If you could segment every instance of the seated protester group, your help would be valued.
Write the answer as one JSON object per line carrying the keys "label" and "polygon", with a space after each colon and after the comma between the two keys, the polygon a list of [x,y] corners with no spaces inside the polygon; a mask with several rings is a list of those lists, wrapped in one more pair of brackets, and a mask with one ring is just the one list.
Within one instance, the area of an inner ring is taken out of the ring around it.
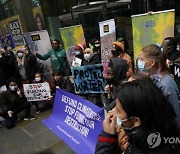
{"label": "seated protester group", "polygon": [[0,114],[5,120],[5,124],[8,129],[10,129],[14,127],[17,120],[19,120],[18,113],[19,113],[24,110],[25,110],[24,120],[31,120],[35,119],[35,117],[30,115],[31,111],[31,103],[29,102],[27,102],[27,100],[23,93],[22,93],[18,87],[16,78],[10,78],[7,83],[8,85],[8,90],[2,93],[1,97],[0,98],[0,107],[2,111]]}

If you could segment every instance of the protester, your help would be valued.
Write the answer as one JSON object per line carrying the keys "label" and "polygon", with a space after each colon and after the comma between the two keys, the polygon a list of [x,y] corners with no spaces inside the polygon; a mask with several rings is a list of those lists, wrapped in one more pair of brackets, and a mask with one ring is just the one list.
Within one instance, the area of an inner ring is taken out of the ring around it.
{"label": "protester", "polygon": [[106,93],[102,94],[102,101],[104,105],[105,110],[108,111],[114,108],[115,106],[115,99],[117,90],[119,85],[125,81],[127,80],[126,74],[129,68],[128,64],[127,63],[124,59],[116,58],[112,58],[108,66],[107,72],[108,78],[104,78],[106,79],[107,85],[106,84],[105,89]]}
{"label": "protester", "polygon": [[27,100],[23,93],[22,92],[18,87],[17,83],[17,79],[13,78],[10,78],[8,81],[8,90],[2,93],[1,97],[0,98],[0,107],[2,111],[1,115],[5,120],[5,124],[8,129],[10,129],[14,127],[17,120],[19,120],[18,113],[24,110],[25,110],[25,113],[24,120],[34,120],[35,118],[35,117],[30,115],[31,109],[31,103],[29,102],[27,102]]}
{"label": "protester", "polygon": [[88,65],[99,64],[102,62],[100,61],[95,57],[92,49],[88,48],[87,47],[84,51],[84,60],[82,62],[82,66]]}
{"label": "protester", "polygon": [[65,50],[63,49],[62,44],[60,47],[60,43],[61,44],[59,40],[53,40],[52,43],[52,48],[54,49],[49,50],[46,54],[42,55],[41,55],[37,53],[36,54],[37,57],[42,60],[47,60],[49,57],[51,60],[51,62],[53,71],[58,71],[58,70],[66,73],[64,74],[67,76],[71,75],[70,74],[70,70],[67,59]]}
{"label": "protester", "polygon": [[180,98],[180,94],[177,86],[172,77],[169,75],[168,70],[166,63],[166,58],[160,47],[157,45],[153,44],[151,45],[145,46],[140,53],[137,59],[137,67],[141,74],[142,73],[143,73],[151,77],[155,84],[161,89],[164,94],[168,99],[169,102],[173,107],[177,116],[177,118],[176,119],[180,127],[180,106],[179,102]]}
{"label": "protester", "polygon": [[71,82],[69,77],[64,77],[64,73],[59,71],[54,71],[52,75],[54,80],[54,85],[56,86],[52,88],[52,95],[54,96],[57,88],[58,89],[62,89],[68,91],[72,93],[74,93],[74,87],[72,83],[73,82]]}
{"label": "protester", "polygon": [[83,53],[86,48],[86,47],[85,43],[80,44],[76,45],[75,50],[76,50],[75,53],[75,57],[80,59],[83,60],[84,58],[84,53]]}
{"label": "protester", "polygon": [[94,43],[93,50],[95,58],[96,60],[96,57],[98,61],[101,61],[101,45],[99,40],[95,40]]}
{"label": "protester", "polygon": [[[168,101],[160,90],[151,82],[140,80],[135,80],[137,81],[127,82],[121,85],[118,91],[115,110],[107,114],[105,119],[103,122],[103,131],[98,140],[95,153],[98,154],[108,154],[117,153],[118,147],[117,141],[116,126],[119,126],[123,128],[127,135],[129,144],[127,148],[124,153],[127,154],[135,154],[139,153],[144,154],[155,154],[159,153],[168,154],[172,153],[174,154],[178,154],[180,149],[178,143],[167,142],[167,143],[163,140],[164,136],[166,138],[172,137],[176,138],[180,136],[179,131],[178,125],[175,119],[176,115],[171,104],[168,103]],[[155,138],[151,138],[152,135],[156,136],[158,141],[161,136],[161,143],[157,144],[152,141]],[[158,146],[153,147],[154,143]]]}
{"label": "protester", "polygon": [[16,69],[19,70],[19,74],[21,75],[21,80],[22,78],[23,83],[32,83],[35,74],[37,70],[36,64],[37,66],[37,61],[36,56],[29,52],[31,51],[29,49],[26,45],[24,48],[20,48],[17,52],[16,57]]}
{"label": "protester", "polygon": [[111,60],[111,58],[119,57],[117,58],[121,58],[125,60],[126,60],[129,66],[129,69],[126,76],[128,77],[126,78],[129,78],[133,72],[132,61],[131,57],[126,53],[125,53],[124,49],[124,45],[120,42],[113,42],[112,46],[112,50],[110,56],[109,54]]}
{"label": "protester", "polygon": [[[36,109],[36,113],[39,113],[44,110],[48,108],[49,108],[50,104],[49,102],[50,98],[49,94],[47,97],[47,100],[39,101],[33,101],[32,104],[35,105]],[[46,82],[41,74],[42,73],[36,73],[34,77],[34,81],[31,83],[35,83],[33,84],[38,83],[42,83]]]}

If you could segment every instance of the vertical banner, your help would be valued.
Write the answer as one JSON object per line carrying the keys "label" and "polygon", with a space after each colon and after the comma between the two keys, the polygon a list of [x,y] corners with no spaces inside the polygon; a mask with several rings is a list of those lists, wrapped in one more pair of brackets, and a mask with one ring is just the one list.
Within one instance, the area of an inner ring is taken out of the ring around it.
{"label": "vertical banner", "polygon": [[[52,47],[51,44],[49,36],[47,31],[45,30],[41,30],[43,31],[38,31],[26,33],[24,34],[24,38],[25,44],[27,44],[29,48],[32,53],[36,52],[42,55],[46,54]],[[51,73],[52,75],[51,63],[50,59],[44,61],[40,60],[38,61],[43,64],[44,64],[45,68],[44,66],[44,71],[46,78],[50,84],[51,86],[52,84],[52,78]]]}
{"label": "vertical banner", "polygon": [[71,67],[73,59],[75,55],[75,47],[78,43],[79,44],[85,43],[85,39],[82,25],[75,25],[77,26],[72,26],[58,29],[60,30],[61,37],[64,44],[64,48],[67,52],[67,58],[70,65]]}
{"label": "vertical banner", "polygon": [[21,34],[21,30],[20,25],[18,19],[16,19],[11,21],[10,20],[9,25],[13,39],[16,45],[22,45],[23,39],[23,35]]}
{"label": "vertical banner", "polygon": [[0,36],[1,42],[2,45],[5,50],[6,50],[10,47],[12,49],[16,48],[15,47],[15,44],[13,40],[12,35],[6,34],[8,35],[2,35]]}
{"label": "vertical banner", "polygon": [[94,154],[97,141],[98,137],[102,130],[102,122],[104,119],[104,112],[103,110],[87,100],[83,99],[83,98],[65,91],[61,90],[57,90],[53,109],[52,113],[50,117],[42,121],[45,125],[59,137],[67,144],[78,154]]}
{"label": "vertical banner", "polygon": [[133,35],[134,56],[135,60],[143,47],[149,44],[151,44],[162,43],[163,39],[167,37],[173,37],[174,35],[174,26],[175,14],[174,10],[165,10],[167,11],[154,12],[151,14],[144,14],[136,15],[132,16]]}
{"label": "vertical banner", "polygon": [[115,23],[114,19],[110,19],[112,20],[102,21],[104,22],[99,22],[100,35],[101,45],[101,55],[102,63],[107,62],[109,61],[108,56],[108,55],[112,49],[112,44],[116,39],[115,27]]}
{"label": "vertical banner", "polygon": [[105,84],[105,80],[104,80],[102,72],[103,72],[103,68],[102,64],[97,64],[95,65],[89,65],[77,67],[72,67],[72,74],[74,78],[74,84],[76,93],[80,94],[91,93],[103,93],[104,91]]}

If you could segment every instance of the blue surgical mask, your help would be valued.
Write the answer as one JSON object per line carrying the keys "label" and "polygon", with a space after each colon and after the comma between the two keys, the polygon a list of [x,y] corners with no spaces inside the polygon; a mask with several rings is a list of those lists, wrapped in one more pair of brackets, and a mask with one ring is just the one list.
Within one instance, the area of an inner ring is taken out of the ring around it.
{"label": "blue surgical mask", "polygon": [[76,55],[80,55],[81,53],[81,52],[77,50],[76,52],[75,50],[75,53]]}
{"label": "blue surgical mask", "polygon": [[17,54],[19,58],[22,58],[23,57],[23,53],[19,53]]}
{"label": "blue surgical mask", "polygon": [[146,68],[145,67],[146,62],[143,61],[138,58],[136,60],[137,69],[140,71],[145,72],[146,72],[146,73],[150,71],[148,70],[150,69]]}

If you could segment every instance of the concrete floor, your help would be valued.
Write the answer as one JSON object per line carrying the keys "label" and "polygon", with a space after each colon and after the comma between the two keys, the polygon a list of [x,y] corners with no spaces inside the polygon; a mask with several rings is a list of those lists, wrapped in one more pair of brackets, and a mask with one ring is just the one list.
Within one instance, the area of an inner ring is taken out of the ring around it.
{"label": "concrete floor", "polygon": [[17,126],[12,129],[9,130],[4,127],[0,129],[0,154],[34,154],[42,150],[48,149],[55,153],[56,154],[75,154],[75,152],[69,147],[52,132],[44,125],[41,121],[46,118],[51,114],[51,110],[49,110],[42,112],[38,114],[35,114],[35,109],[31,112],[37,117],[35,120],[31,121],[24,121],[22,118],[21,120],[17,122]]}

